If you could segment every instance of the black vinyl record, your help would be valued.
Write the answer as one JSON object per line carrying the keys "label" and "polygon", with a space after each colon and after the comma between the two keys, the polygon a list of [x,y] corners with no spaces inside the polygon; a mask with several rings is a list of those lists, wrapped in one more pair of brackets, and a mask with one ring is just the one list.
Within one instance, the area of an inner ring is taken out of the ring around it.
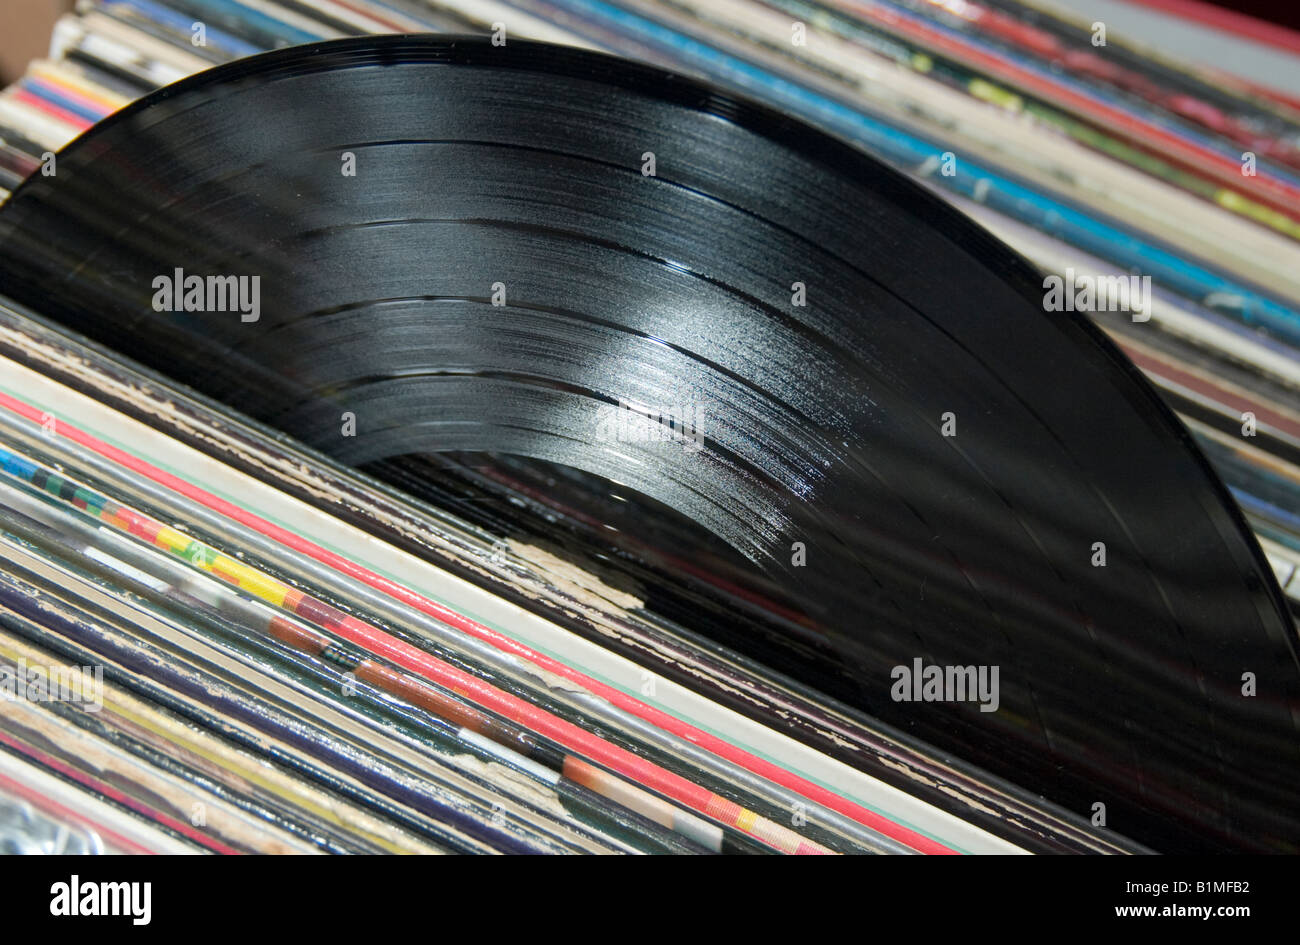
{"label": "black vinyl record", "polygon": [[[2,291],[85,335],[351,464],[364,465],[419,495],[456,499],[475,475],[531,496],[542,520],[586,521],[611,543],[596,559],[616,572],[688,575],[703,591],[645,590],[675,618],[788,676],[1062,805],[1160,851],[1300,849],[1300,683],[1294,627],[1264,559],[1230,498],[1171,411],[1102,333],[1077,313],[1044,312],[1042,279],[1020,258],[952,208],[862,152],[764,107],[660,70],[557,46],[429,37],[383,37],[282,50],[215,69],[157,92],[106,120],[58,154],[56,177],[32,177],[0,212]],[[899,680],[917,666],[997,668],[998,700],[931,701]],[[740,618],[692,621],[692,600],[732,593]],[[200,277],[193,307],[174,288]]]}

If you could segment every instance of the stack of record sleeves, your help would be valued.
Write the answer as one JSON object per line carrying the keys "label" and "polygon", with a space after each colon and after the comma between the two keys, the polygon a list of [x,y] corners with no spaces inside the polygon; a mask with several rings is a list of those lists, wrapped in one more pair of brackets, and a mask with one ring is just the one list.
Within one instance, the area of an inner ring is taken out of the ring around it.
{"label": "stack of record sleeves", "polygon": [[1197,4],[1013,0],[82,0],[56,23],[48,54],[0,94],[0,850],[39,853],[666,853],[919,854],[1300,852],[1300,33]]}

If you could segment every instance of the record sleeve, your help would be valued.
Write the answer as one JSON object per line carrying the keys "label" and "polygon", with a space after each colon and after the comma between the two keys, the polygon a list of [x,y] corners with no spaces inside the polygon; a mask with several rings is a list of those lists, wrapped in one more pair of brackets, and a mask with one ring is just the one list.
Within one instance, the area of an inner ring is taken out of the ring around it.
{"label": "record sleeve", "polygon": [[[1297,649],[1287,606],[1237,508],[1181,424],[1120,350],[1077,311],[1046,311],[1043,279],[1030,265],[950,206],[858,150],[772,110],[678,75],[597,54],[540,44],[439,37],[369,37],[277,51],[214,69],[156,92],[105,120],[59,153],[56,176],[29,178],[0,212],[0,277],[7,293],[81,333],[346,462],[375,470],[415,493],[450,459],[494,481],[536,482],[546,504],[561,495],[588,532],[573,541],[617,570],[698,564],[703,585],[740,587],[759,606],[722,631],[726,643],[771,668],[1086,816],[1158,850],[1296,850],[1300,841]],[[934,698],[921,682],[933,668],[997,682],[982,698]]]}

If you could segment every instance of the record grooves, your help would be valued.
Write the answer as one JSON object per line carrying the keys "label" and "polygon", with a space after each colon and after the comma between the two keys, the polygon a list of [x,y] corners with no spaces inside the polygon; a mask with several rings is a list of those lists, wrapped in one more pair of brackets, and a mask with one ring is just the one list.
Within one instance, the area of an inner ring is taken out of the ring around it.
{"label": "record grooves", "polygon": [[[1180,423],[1117,348],[1077,313],[1044,313],[1039,277],[1028,264],[957,212],[868,156],[772,111],[679,76],[589,53],[517,42],[385,36],[266,53],[172,85],[108,118],[60,153],[57,179],[29,178],[0,212],[0,275],[7,293],[77,331],[347,462],[395,470],[395,457],[449,452],[474,457],[499,481],[520,461],[582,473],[571,494],[595,522],[608,522],[609,490],[643,495],[681,516],[655,533],[654,561],[691,560],[700,528],[723,541],[715,574],[767,592],[796,615],[790,632],[726,633],[728,642],[777,670],[1084,815],[1102,801],[1115,830],[1157,849],[1294,850],[1300,837],[1297,652],[1287,607],[1239,513]],[[933,664],[999,666],[1001,710],[891,699],[892,667]],[[156,280],[177,273],[260,279],[259,314],[156,310]],[[1241,696],[1242,672],[1256,674],[1258,697]]]}

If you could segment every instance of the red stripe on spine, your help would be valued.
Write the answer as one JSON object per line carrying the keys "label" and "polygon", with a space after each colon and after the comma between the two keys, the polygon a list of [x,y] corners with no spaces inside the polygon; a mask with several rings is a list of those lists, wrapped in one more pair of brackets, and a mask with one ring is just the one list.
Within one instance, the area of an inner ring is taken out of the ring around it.
{"label": "red stripe on spine", "polygon": [[[60,434],[107,458],[272,539],[286,547],[302,553],[446,624],[580,685],[634,715],[735,764],[840,813],[922,853],[955,855],[957,851],[758,756],[746,751],[540,653],[364,567],[155,466],[76,427],[60,423]],[[0,391],[0,406],[39,424],[41,411]]]}

